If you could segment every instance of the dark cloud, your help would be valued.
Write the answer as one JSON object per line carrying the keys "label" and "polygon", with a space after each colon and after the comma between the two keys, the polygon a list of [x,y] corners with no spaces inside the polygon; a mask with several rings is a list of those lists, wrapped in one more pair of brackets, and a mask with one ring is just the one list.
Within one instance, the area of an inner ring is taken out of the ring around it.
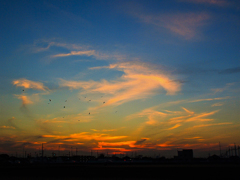
{"label": "dark cloud", "polygon": [[139,145],[146,141],[148,139],[142,139],[138,141],[136,141],[135,145]]}
{"label": "dark cloud", "polygon": [[16,128],[19,129],[18,126],[16,126],[15,122],[14,124],[15,118],[13,117],[9,119],[8,118],[8,123],[10,126],[15,128],[16,130]]}
{"label": "dark cloud", "polygon": [[240,67],[236,67],[234,68],[230,68],[223,70],[219,71],[219,74],[227,74],[240,73]]}

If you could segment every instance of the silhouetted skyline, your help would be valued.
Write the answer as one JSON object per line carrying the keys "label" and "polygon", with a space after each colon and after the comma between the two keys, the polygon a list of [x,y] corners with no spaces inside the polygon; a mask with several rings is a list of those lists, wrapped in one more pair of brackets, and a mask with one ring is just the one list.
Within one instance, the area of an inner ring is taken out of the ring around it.
{"label": "silhouetted skyline", "polygon": [[127,155],[134,153],[150,156],[160,153],[167,157],[172,157],[181,149],[192,149],[197,157],[205,157],[222,152],[227,152],[229,148],[240,144],[239,123],[240,115],[239,111],[240,103],[240,56],[239,52],[240,42],[240,2],[236,0],[209,1],[205,0],[188,0],[150,1],[138,0],[88,1],[40,0],[30,1],[2,0],[0,4],[1,26],[0,107],[0,154],[24,154],[24,151],[34,153],[40,151],[43,143],[45,153],[70,152],[74,149],[84,156],[92,152]]}

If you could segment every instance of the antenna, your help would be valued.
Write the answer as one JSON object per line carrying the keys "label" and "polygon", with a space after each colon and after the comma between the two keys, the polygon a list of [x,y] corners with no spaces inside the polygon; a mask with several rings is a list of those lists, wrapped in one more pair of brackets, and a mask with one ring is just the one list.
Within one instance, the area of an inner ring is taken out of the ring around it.
{"label": "antenna", "polygon": [[236,143],[234,143],[235,156],[237,156],[237,154],[236,149],[237,151],[236,147]]}
{"label": "antenna", "polygon": [[44,154],[43,147],[43,142],[42,145],[42,159],[43,157],[43,152]]}
{"label": "antenna", "polygon": [[219,141],[219,145],[220,155],[221,158],[221,145]]}

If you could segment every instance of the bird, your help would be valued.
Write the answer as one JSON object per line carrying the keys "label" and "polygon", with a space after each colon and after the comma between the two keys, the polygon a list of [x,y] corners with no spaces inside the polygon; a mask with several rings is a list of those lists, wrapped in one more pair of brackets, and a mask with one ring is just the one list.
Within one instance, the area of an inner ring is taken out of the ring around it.
{"label": "bird", "polygon": [[51,101],[51,99],[48,100]]}
{"label": "bird", "polygon": [[24,90],[25,89],[21,90],[24,91]]}
{"label": "bird", "polygon": [[105,103],[104,101],[103,104]]}
{"label": "bird", "polygon": [[67,100],[64,101],[67,102]]}
{"label": "bird", "polygon": [[64,107],[65,109],[65,106]]}
{"label": "bird", "polygon": [[89,114],[90,116],[90,111]]}

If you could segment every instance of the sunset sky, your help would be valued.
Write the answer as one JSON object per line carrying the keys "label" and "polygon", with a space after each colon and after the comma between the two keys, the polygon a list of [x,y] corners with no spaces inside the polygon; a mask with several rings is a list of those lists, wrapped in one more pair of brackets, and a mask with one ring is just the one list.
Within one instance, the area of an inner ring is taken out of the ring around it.
{"label": "sunset sky", "polygon": [[121,153],[130,155],[134,153],[153,156],[159,154],[169,157],[177,155],[177,150],[186,149],[194,149],[194,157],[205,157],[211,154],[219,154],[219,141],[223,152],[235,143],[240,146],[240,9],[240,0],[138,0],[134,1],[114,0],[93,1],[89,0],[38,0],[34,1],[26,0],[1,0],[0,5],[0,49],[1,53],[0,84],[0,153],[20,154],[24,151],[38,153],[44,142],[44,150],[49,153],[61,151],[63,154],[77,148],[79,153],[84,155],[93,152],[113,154]]}

